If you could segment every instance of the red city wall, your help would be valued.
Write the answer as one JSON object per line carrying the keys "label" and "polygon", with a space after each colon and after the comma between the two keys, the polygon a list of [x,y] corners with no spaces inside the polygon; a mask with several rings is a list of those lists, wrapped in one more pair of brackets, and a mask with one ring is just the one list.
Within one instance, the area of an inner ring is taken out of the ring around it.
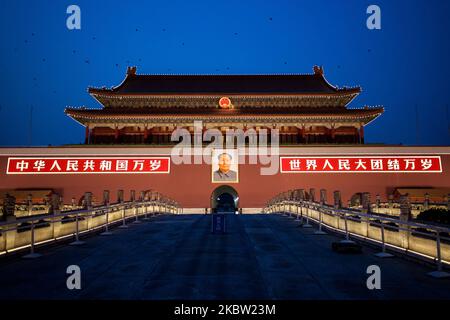
{"label": "red city wall", "polygon": [[[46,156],[51,157],[87,155],[108,157],[113,155],[130,156],[170,155],[170,149],[154,148],[104,148],[100,147],[78,148],[60,147],[62,148],[0,148],[0,189],[29,189],[33,188],[52,189],[62,195],[64,203],[70,203],[72,196],[79,200],[87,190],[92,192],[97,201],[101,201],[103,190],[111,190],[111,201],[116,201],[117,189],[123,189],[127,201],[131,190],[136,190],[136,196],[142,190],[154,189],[179,202],[182,207],[189,208],[210,207],[211,192],[222,184],[211,183],[211,166],[206,164],[195,164],[171,165],[170,174],[114,174],[6,175],[7,158],[14,156]],[[280,156],[303,156],[307,155],[324,156],[350,155],[354,156],[373,155],[435,155],[441,156],[442,173],[280,173],[270,176],[260,175],[261,164],[239,164],[239,183],[229,184],[239,193],[240,207],[249,208],[263,207],[268,200],[278,193],[292,189],[305,188],[303,189],[316,188],[317,197],[321,188],[327,189],[328,202],[332,202],[332,191],[341,190],[343,201],[347,201],[355,192],[370,192],[373,198],[378,192],[385,201],[386,195],[396,187],[450,187],[450,147],[381,147],[357,146],[353,147],[303,147],[281,148]]]}

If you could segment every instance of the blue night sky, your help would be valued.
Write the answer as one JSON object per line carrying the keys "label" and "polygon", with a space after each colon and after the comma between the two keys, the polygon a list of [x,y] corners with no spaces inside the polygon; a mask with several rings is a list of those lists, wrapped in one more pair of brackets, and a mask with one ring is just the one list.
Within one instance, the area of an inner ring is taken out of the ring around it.
{"label": "blue night sky", "polygon": [[[449,145],[450,139],[449,115],[450,31],[450,1],[440,0],[415,1],[409,0],[397,0],[287,1],[283,0],[261,1],[228,0],[224,1],[60,1],[0,0],[0,32],[1,36],[0,145],[57,145],[84,142],[84,128],[63,113],[65,106],[99,107],[98,103],[87,94],[87,86],[116,86],[124,79],[127,65],[136,65],[139,73],[195,73],[218,74],[311,73],[313,64],[323,65],[328,82],[340,86],[360,85],[364,91],[349,106],[385,105],[385,114],[367,126],[365,131],[367,143]],[[370,30],[366,28],[366,9],[372,3],[381,7],[382,30]],[[67,7],[76,3],[81,9],[81,30],[66,29]],[[32,107],[33,111],[30,142],[30,111]]]}

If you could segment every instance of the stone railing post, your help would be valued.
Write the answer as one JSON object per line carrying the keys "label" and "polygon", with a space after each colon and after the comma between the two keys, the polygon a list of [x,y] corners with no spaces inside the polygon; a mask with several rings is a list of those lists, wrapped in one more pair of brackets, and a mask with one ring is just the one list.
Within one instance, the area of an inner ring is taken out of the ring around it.
{"label": "stone railing post", "polygon": [[301,202],[305,200],[305,193],[304,189],[299,189],[298,200]]}
{"label": "stone railing post", "polygon": [[341,194],[340,191],[337,190],[333,192],[334,204],[334,208],[336,209],[340,209],[342,206]]}
{"label": "stone railing post", "polygon": [[296,210],[297,218],[298,220],[299,216],[299,212],[302,212],[303,214],[303,210],[302,208],[304,204],[303,202],[306,200],[305,194],[305,190],[303,189],[299,189],[298,198],[298,202]]}
{"label": "stone railing post", "polygon": [[427,193],[425,193],[424,198],[423,206],[423,210],[427,210],[429,209],[430,201],[429,194]]}
{"label": "stone railing post", "polygon": [[51,196],[49,211],[48,213],[51,214],[59,214],[60,212],[60,210],[61,200],[59,195],[55,193],[54,192]]}
{"label": "stone railing post", "polygon": [[119,191],[118,189],[117,196],[117,202],[119,203],[123,203],[124,199],[124,192],[121,188]]}
{"label": "stone railing post", "polygon": [[388,197],[388,203],[389,213],[392,214],[393,214],[393,208],[394,196],[393,194],[389,194]]}
{"label": "stone railing post", "polygon": [[326,189],[320,189],[320,204],[322,205],[326,205],[327,203],[327,198]]}
{"label": "stone railing post", "polygon": [[[402,195],[400,198],[400,213],[399,220],[402,222],[406,222],[410,221],[412,217],[411,212],[411,206],[408,195]],[[400,230],[400,234],[402,242],[402,247],[406,249],[410,248],[409,247],[410,227],[405,225],[400,225],[399,227],[406,230]]]}
{"label": "stone railing post", "polygon": [[104,190],[103,193],[103,205],[105,206],[109,204],[110,202],[110,191],[108,190]]}
{"label": "stone railing post", "polygon": [[[362,194],[362,208],[361,212],[367,214],[371,212],[371,208],[370,193],[366,192],[365,192],[363,193]],[[363,229],[363,233],[367,238],[369,234],[370,220],[368,217],[361,217],[361,225]]]}
{"label": "stone railing post", "polygon": [[99,235],[106,236],[113,234],[109,231],[110,215],[110,191],[108,190],[104,190],[103,193],[103,204],[106,208],[106,212],[104,216],[105,231]]}
{"label": "stone railing post", "polygon": [[33,211],[33,207],[32,194],[28,194],[27,198],[27,202],[28,216],[31,216],[33,214],[32,209]]}
{"label": "stone railing post", "polygon": [[292,201],[294,198],[294,191],[292,190],[288,190],[287,195],[287,199],[288,201]]}
{"label": "stone railing post", "polygon": [[362,193],[362,212],[365,213],[370,213],[371,211],[370,193],[366,192]]}
{"label": "stone railing post", "polygon": [[[141,203],[145,201],[145,193],[146,193],[145,191],[141,191],[140,193],[140,197],[139,200]],[[141,207],[141,214],[146,213],[147,211],[147,206],[146,203],[144,207]]]}
{"label": "stone railing post", "polygon": [[131,215],[133,215],[136,209],[135,208],[135,190],[130,190],[130,202],[132,202],[132,206]]}
{"label": "stone railing post", "polygon": [[3,201],[2,220],[7,221],[15,220],[15,209],[16,199],[15,197],[8,194],[7,193],[4,197]]}
{"label": "stone railing post", "polygon": [[361,193],[357,193],[352,197],[353,199],[353,203],[355,207],[357,207],[361,206]]}
{"label": "stone railing post", "polygon": [[293,192],[293,196],[292,200],[294,201],[298,201],[299,199],[299,190],[297,189],[296,188]]}
{"label": "stone railing post", "polygon": [[[61,205],[61,197],[56,193],[52,193],[50,201],[50,205],[48,213],[54,215],[61,213],[60,207]],[[60,232],[61,222],[60,217],[53,217],[51,226],[52,230],[53,237],[54,239],[58,237]]]}
{"label": "stone railing post", "polygon": [[45,195],[44,200],[44,204],[46,213],[49,213],[50,209],[50,197],[47,195]]}
{"label": "stone railing post", "polygon": [[[84,197],[83,206],[81,207],[85,210],[91,210],[93,209],[92,200],[92,192],[85,192]],[[90,214],[87,216],[86,223],[87,229],[90,229],[92,225],[93,221],[92,223],[93,218],[92,214]]]}
{"label": "stone railing post", "polygon": [[83,208],[87,210],[91,210],[92,208],[92,193],[90,192],[85,192],[84,199],[84,204]]}
{"label": "stone railing post", "polygon": [[[15,211],[16,198],[8,194],[4,195],[3,203],[2,216],[2,220],[8,222],[16,222]],[[5,250],[11,249],[15,247],[15,241],[17,232],[14,230],[10,230],[12,231],[7,231],[2,233],[2,238],[5,237]],[[13,228],[15,225],[9,225],[8,228]]]}
{"label": "stone railing post", "polygon": [[315,202],[315,190],[314,188],[310,188],[309,199],[309,201],[314,202]]}

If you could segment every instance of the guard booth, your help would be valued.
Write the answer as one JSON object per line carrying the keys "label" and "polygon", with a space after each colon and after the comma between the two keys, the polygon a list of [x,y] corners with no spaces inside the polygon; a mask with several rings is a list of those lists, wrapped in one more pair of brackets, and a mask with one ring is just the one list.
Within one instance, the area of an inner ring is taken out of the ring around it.
{"label": "guard booth", "polygon": [[211,232],[214,234],[224,234],[226,231],[226,222],[225,217],[226,215],[222,213],[215,213],[211,215],[212,219]]}

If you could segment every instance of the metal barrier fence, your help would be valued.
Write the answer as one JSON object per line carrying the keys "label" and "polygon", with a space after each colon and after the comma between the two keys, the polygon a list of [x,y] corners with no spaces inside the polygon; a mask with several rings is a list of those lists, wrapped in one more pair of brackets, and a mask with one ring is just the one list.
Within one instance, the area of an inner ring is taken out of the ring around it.
{"label": "metal barrier fence", "polygon": [[263,213],[279,213],[294,217],[303,223],[305,227],[310,227],[309,221],[311,220],[318,224],[318,230],[315,234],[323,234],[322,229],[324,227],[345,234],[346,240],[352,236],[356,238],[380,244],[381,251],[377,256],[382,257],[393,256],[386,252],[386,246],[396,251],[410,253],[424,259],[435,262],[437,270],[429,274],[436,277],[446,277],[450,275],[443,271],[443,264],[450,265],[450,228],[442,226],[401,220],[388,215],[367,213],[345,208],[339,208],[311,201],[299,201],[279,200],[271,203],[263,209]]}
{"label": "metal barrier fence", "polygon": [[142,219],[147,220],[149,215],[166,214],[175,214],[180,213],[180,208],[172,203],[174,202],[169,203],[151,200],[153,201],[138,201],[122,202],[114,204],[108,204],[91,208],[60,212],[52,214],[28,216],[23,218],[14,218],[9,221],[0,222],[0,255],[29,247],[31,251],[23,258],[35,258],[40,256],[35,250],[36,245],[51,242],[70,237],[74,237],[75,241],[70,245],[79,245],[83,243],[79,238],[80,234],[85,233],[104,228],[104,232],[100,235],[108,235],[112,234],[109,230],[110,225],[122,222],[121,227],[127,227],[127,220],[134,220],[134,223],[140,223],[139,217],[145,217]]}

